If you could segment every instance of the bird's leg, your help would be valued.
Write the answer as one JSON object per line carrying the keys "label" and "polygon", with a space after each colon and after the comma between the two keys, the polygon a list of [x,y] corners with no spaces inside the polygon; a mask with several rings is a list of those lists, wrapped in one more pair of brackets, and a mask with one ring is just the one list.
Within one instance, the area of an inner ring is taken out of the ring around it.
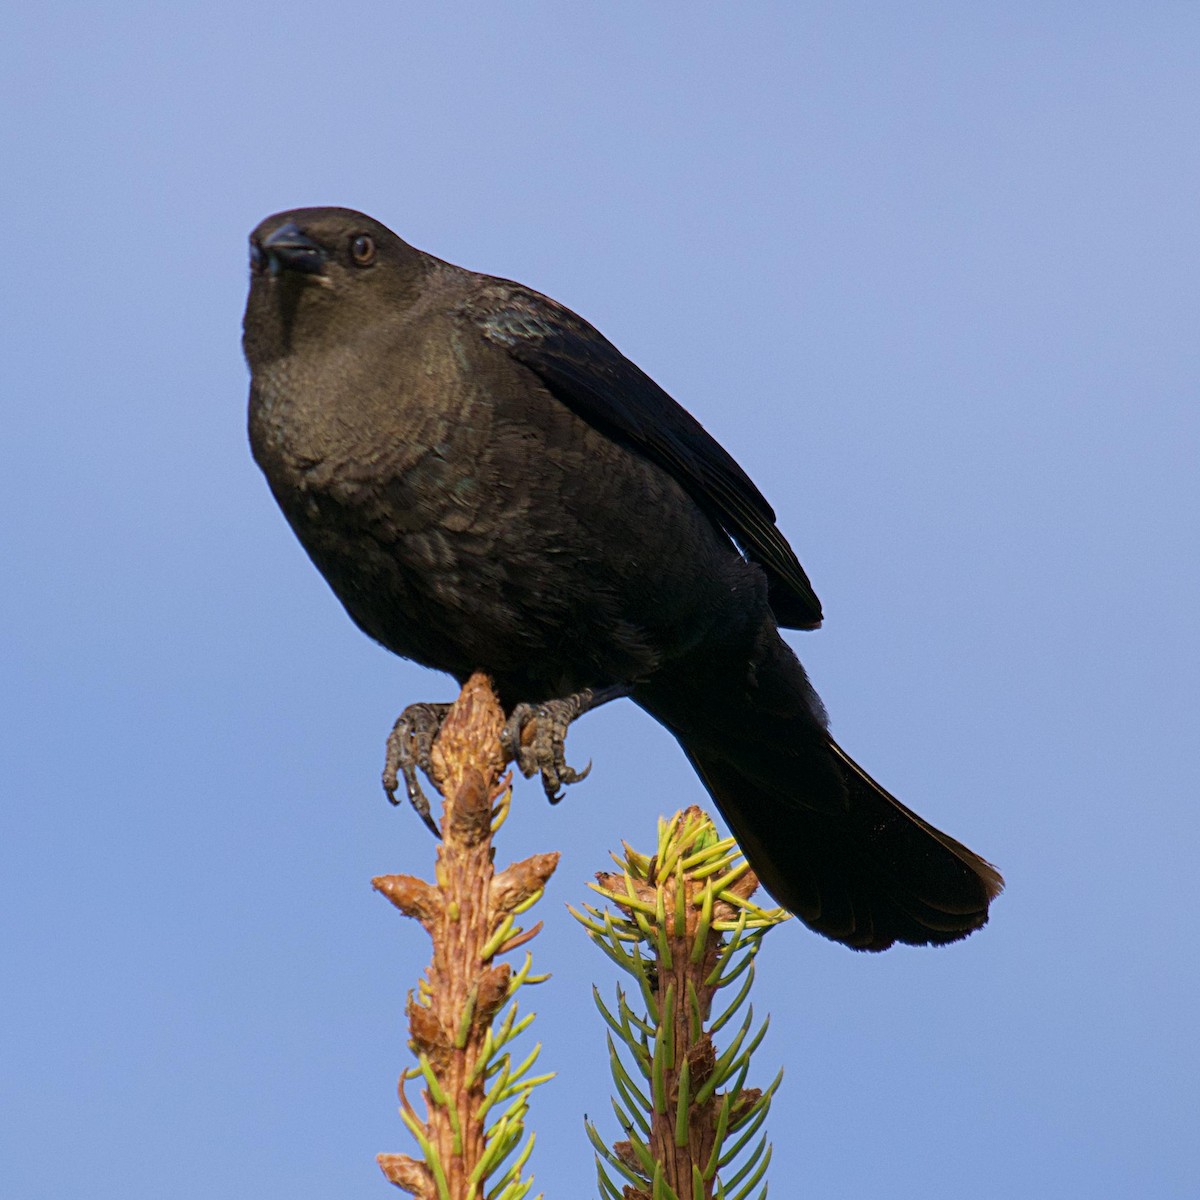
{"label": "bird's leg", "polygon": [[385,765],[382,778],[384,788],[392,805],[400,803],[395,795],[402,774],[410,804],[434,835],[440,837],[440,832],[431,815],[430,803],[420,785],[417,773],[418,768],[431,778],[431,754],[433,743],[451,706],[446,703],[419,703],[408,706],[397,719],[387,740]]}
{"label": "bird's leg", "polygon": [[537,703],[520,703],[514,707],[501,735],[502,748],[507,758],[515,762],[526,779],[540,773],[546,796],[552,804],[561,800],[560,787],[580,781],[590,772],[591,763],[578,772],[565,762],[565,739],[569,725],[579,716],[612,700],[629,695],[632,689],[630,685],[614,685],[598,689],[586,689],[566,697]]}

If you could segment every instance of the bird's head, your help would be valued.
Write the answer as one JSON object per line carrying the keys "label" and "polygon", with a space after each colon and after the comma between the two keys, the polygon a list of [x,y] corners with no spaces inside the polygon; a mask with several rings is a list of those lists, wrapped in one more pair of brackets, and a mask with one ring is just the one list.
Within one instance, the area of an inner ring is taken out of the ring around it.
{"label": "bird's head", "polygon": [[314,338],[335,340],[384,317],[417,294],[423,274],[434,260],[410,246],[382,224],[361,213],[342,207],[292,209],[266,218],[254,229],[249,242],[250,286],[244,322],[244,349],[251,367],[290,352],[296,343]]}

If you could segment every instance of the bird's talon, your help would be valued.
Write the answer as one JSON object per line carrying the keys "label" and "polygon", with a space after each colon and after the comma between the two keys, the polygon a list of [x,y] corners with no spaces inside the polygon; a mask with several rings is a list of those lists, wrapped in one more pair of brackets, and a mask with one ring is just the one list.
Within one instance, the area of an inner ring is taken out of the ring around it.
{"label": "bird's talon", "polygon": [[524,777],[529,778],[540,775],[544,791],[550,804],[558,804],[563,798],[562,787],[582,780],[590,772],[591,762],[581,771],[577,771],[565,761],[565,739],[571,721],[590,706],[591,693],[586,693],[537,704],[520,703],[514,707],[501,735],[502,747],[508,759],[515,762]]}
{"label": "bird's talon", "polygon": [[396,772],[389,767],[384,768],[382,780],[383,787],[388,800],[394,806],[398,806],[400,802],[397,797],[396,793],[398,786],[398,780]]}
{"label": "bird's talon", "polygon": [[581,782],[589,775],[593,765],[590,759],[584,768],[577,770],[565,765],[562,771],[560,772],[563,783],[570,784]]}
{"label": "bird's talon", "polygon": [[434,835],[440,837],[440,832],[431,812],[431,805],[420,784],[418,769],[430,776],[432,767],[431,754],[433,742],[450,707],[446,704],[414,704],[405,709],[395,723],[387,739],[385,764],[382,777],[384,790],[393,806],[399,804],[396,794],[401,776],[404,780],[406,793],[410,805]]}

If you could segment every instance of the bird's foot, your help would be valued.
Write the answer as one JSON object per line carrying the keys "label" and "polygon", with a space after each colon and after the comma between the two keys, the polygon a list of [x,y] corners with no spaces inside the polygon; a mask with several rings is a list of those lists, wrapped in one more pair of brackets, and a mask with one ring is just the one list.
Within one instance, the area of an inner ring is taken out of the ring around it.
{"label": "bird's foot", "polygon": [[440,831],[431,814],[430,802],[421,787],[417,773],[418,768],[432,779],[431,751],[434,741],[451,706],[445,703],[419,703],[408,706],[397,719],[387,740],[385,765],[382,778],[384,789],[392,805],[399,804],[396,793],[402,775],[409,803],[434,835],[440,837]]}
{"label": "bird's foot", "polygon": [[539,773],[547,797],[553,805],[562,799],[560,787],[581,781],[590,773],[591,761],[581,770],[573,769],[565,760],[565,739],[569,726],[577,717],[611,700],[629,693],[629,687],[619,685],[601,689],[586,689],[567,697],[536,703],[521,703],[515,706],[501,734],[501,742],[506,758],[515,762],[526,779]]}

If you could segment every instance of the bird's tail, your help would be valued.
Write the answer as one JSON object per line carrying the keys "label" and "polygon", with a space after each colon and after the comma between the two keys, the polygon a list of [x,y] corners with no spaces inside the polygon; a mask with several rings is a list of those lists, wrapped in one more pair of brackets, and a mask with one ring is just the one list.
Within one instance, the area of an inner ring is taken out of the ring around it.
{"label": "bird's tail", "polygon": [[841,811],[808,807],[803,799],[804,779],[782,777],[776,784],[763,779],[760,770],[751,777],[728,760],[683,746],[766,889],[781,903],[819,933],[857,949],[881,951],[897,941],[910,944],[942,944],[961,939],[987,923],[989,903],[1004,886],[999,872],[989,863],[912,812],[865,773],[831,738],[827,748],[844,783],[844,806]]}
{"label": "bird's tail", "polygon": [[760,685],[718,720],[696,721],[694,710],[681,725],[666,719],[718,806],[763,885],[775,899],[820,934],[857,949],[880,951],[895,943],[942,944],[960,939],[986,924],[989,904],[1004,887],[1000,874],[991,864],[911,811],[860,768],[825,731],[819,705],[797,660],[781,641],[778,656],[756,678]]}

